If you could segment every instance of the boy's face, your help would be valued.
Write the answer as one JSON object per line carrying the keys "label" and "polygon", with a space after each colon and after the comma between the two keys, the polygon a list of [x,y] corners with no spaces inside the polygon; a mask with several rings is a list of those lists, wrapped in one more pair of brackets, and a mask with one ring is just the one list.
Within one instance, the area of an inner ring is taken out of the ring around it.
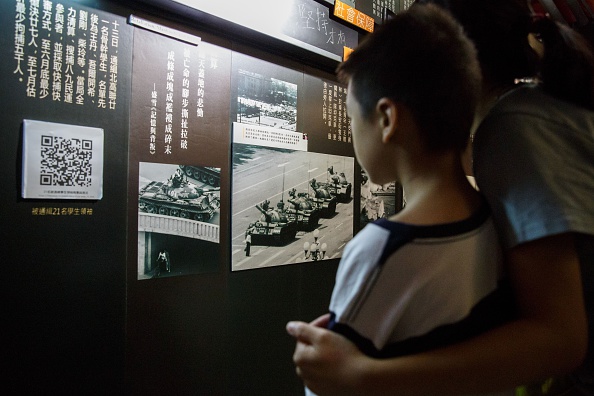
{"label": "boy's face", "polygon": [[354,150],[356,158],[371,180],[376,183],[382,179],[382,151],[381,130],[378,129],[379,122],[373,113],[370,118],[364,116],[360,105],[352,90],[352,84],[348,84],[346,103],[347,113],[350,120],[351,126]]}

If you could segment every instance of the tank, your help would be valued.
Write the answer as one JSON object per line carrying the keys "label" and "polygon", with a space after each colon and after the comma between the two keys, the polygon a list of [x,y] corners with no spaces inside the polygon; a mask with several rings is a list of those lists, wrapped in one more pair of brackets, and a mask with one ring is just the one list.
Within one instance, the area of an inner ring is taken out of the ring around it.
{"label": "tank", "polygon": [[309,194],[303,192],[297,193],[295,187],[288,192],[290,197],[288,200],[289,205],[284,210],[288,218],[297,222],[298,230],[310,231],[317,228],[320,217],[320,211],[308,195]]}
{"label": "tank", "polygon": [[246,231],[246,235],[250,233],[252,245],[284,245],[291,241],[295,238],[297,231],[297,222],[289,219],[283,211],[269,207],[271,203],[267,200],[255,206],[261,213],[259,220],[251,224]]}
{"label": "tank", "polygon": [[205,222],[210,220],[213,216],[214,212],[220,207],[220,201],[218,196],[213,192],[221,190],[218,187],[205,189],[199,187],[188,181],[182,173],[179,171],[166,181],[168,182],[152,181],[139,191],[139,209],[144,212],[189,219]]}
{"label": "tank", "polygon": [[343,172],[335,173],[333,167],[329,167],[327,171],[328,171],[328,181],[324,183],[317,183],[321,186],[325,187],[332,195],[336,196],[338,201],[343,203],[351,201],[352,184],[346,180],[346,176]]}
{"label": "tank", "polygon": [[396,192],[396,186],[395,182],[392,182],[388,184],[383,186],[378,186],[376,190],[371,192],[374,195],[379,197],[384,196],[395,196]]}
{"label": "tank", "polygon": [[328,190],[323,184],[317,183],[316,179],[312,179],[310,182],[310,186],[311,186],[314,192],[313,196],[309,196],[311,200],[314,204],[320,211],[320,216],[325,218],[329,218],[333,216],[336,212],[337,199],[336,196],[332,195]]}
{"label": "tank", "polygon": [[186,176],[203,183],[206,183],[214,187],[220,187],[220,168],[208,167],[197,166],[189,165],[179,165],[179,167]]}

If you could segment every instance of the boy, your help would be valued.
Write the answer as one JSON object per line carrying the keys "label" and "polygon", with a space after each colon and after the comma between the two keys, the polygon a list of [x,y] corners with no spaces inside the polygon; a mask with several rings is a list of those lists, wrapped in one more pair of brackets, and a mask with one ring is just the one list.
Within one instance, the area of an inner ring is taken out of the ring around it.
{"label": "boy", "polygon": [[394,216],[367,225],[347,246],[339,266],[330,305],[329,328],[346,336],[367,355],[380,358],[416,353],[456,342],[482,332],[508,319],[510,302],[506,287],[502,287],[502,255],[489,210],[482,197],[468,182],[461,164],[461,153],[466,147],[480,91],[480,72],[474,48],[452,16],[434,6],[418,6],[398,14],[366,39],[337,70],[339,79],[348,84],[347,105],[356,157],[372,181],[380,185],[398,179],[407,195],[407,206]]}

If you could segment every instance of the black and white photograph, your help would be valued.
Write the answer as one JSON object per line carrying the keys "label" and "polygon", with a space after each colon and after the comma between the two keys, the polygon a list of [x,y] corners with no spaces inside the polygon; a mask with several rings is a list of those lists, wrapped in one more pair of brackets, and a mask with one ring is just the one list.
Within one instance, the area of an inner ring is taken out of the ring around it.
{"label": "black and white photograph", "polygon": [[354,158],[295,150],[233,143],[232,213],[231,250],[233,271],[339,258],[346,244],[353,236],[353,194],[352,183],[354,171]]}
{"label": "black and white photograph", "polygon": [[237,118],[236,122],[247,124],[272,127],[292,131],[296,131],[297,111],[297,84],[284,81],[274,78],[265,76],[252,71],[240,69],[238,73]]}
{"label": "black and white photograph", "polygon": [[387,218],[399,212],[403,207],[403,199],[399,186],[396,181],[381,185],[373,183],[369,178],[364,170],[361,170],[361,187],[360,191],[361,198],[360,209],[360,228],[363,228],[365,225],[381,218]]}
{"label": "black and white photograph", "polygon": [[272,128],[279,131],[298,132],[302,130],[302,122],[299,113],[303,103],[299,103],[302,98],[303,72],[268,61],[233,51],[231,67],[231,120],[236,123],[262,128]]}
{"label": "black and white photograph", "polygon": [[218,260],[218,249],[220,229],[220,192],[219,181],[220,169],[203,166],[168,164],[141,162],[139,166],[138,219],[138,280],[209,272],[216,268]]}

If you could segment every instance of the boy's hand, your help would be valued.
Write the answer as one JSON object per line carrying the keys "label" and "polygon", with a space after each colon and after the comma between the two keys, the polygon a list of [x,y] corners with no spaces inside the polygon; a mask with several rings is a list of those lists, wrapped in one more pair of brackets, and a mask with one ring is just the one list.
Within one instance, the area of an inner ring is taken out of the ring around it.
{"label": "boy's hand", "polygon": [[287,332],[298,340],[293,357],[297,374],[308,388],[319,395],[339,395],[344,396],[352,394],[356,380],[356,370],[350,370],[361,357],[365,358],[353,343],[344,337],[325,328],[329,320],[329,313],[316,319],[309,324],[302,322],[289,322],[286,327]]}

